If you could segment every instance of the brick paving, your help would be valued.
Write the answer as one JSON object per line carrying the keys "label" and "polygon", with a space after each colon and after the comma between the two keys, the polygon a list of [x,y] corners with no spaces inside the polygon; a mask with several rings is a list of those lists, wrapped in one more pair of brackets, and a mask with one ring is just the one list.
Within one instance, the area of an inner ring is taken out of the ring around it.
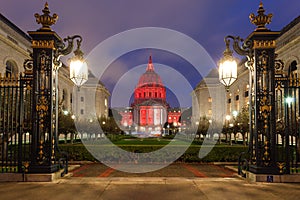
{"label": "brick paving", "polygon": [[210,164],[205,164],[175,163],[156,171],[144,173],[128,173],[116,170],[112,168],[106,166],[100,163],[94,163],[92,164],[86,164],[82,165],[78,168],[72,171],[74,177],[100,177],[98,178],[105,177],[197,177],[202,178],[215,177],[219,177],[223,178],[228,177],[236,177],[237,173],[227,169],[223,166]]}

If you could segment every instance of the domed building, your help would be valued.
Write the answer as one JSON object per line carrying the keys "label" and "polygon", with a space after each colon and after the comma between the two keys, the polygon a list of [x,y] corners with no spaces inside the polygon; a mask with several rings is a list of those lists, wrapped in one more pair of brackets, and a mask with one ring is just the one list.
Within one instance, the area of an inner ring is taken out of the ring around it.
{"label": "domed building", "polygon": [[154,71],[154,67],[152,62],[152,58],[150,55],[146,71],[142,76],[141,76],[137,85],[134,92],[134,101],[131,106],[133,111],[133,121],[136,126],[136,130],[139,132],[143,132],[151,134],[160,134],[164,124],[167,120],[167,109],[169,108],[169,104],[166,101],[166,89],[159,75]]}
{"label": "domed building", "polygon": [[172,133],[171,128],[177,128],[181,126],[180,118],[181,114],[181,109],[177,108],[171,108],[166,100],[166,88],[163,83],[160,76],[155,72],[154,67],[152,62],[152,58],[150,55],[146,70],[146,72],[141,75],[134,91],[134,98],[133,102],[130,107],[124,108],[119,108],[119,113],[122,117],[120,123],[124,131],[130,133],[131,135],[132,131],[138,134],[144,134],[152,136],[159,136],[163,133],[168,134]]}

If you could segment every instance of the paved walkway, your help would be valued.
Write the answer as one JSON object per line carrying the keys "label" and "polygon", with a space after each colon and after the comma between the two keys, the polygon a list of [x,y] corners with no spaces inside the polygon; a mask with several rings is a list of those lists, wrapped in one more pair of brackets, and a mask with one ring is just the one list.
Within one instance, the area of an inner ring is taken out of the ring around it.
{"label": "paved walkway", "polygon": [[60,179],[54,182],[43,183],[33,182],[20,182],[0,183],[0,200],[10,199],[21,200],[53,200],[65,200],[69,199],[76,200],[172,200],[203,200],[211,199],[214,200],[244,200],[253,199],[258,200],[262,199],[283,200],[283,199],[290,200],[299,199],[300,195],[300,183],[289,184],[285,183],[250,183],[238,177],[235,172],[218,165],[182,164],[176,163],[157,171],[140,174],[131,174],[118,171],[98,163],[96,164],[85,164],[78,168],[72,171],[74,176]]}
{"label": "paved walkway", "polygon": [[195,200],[209,199],[216,200],[236,200],[234,199],[243,200],[253,199],[257,200],[264,199],[280,200],[284,199],[289,200],[299,199],[300,193],[300,184],[254,183],[249,183],[238,178],[183,178],[179,177],[175,178],[169,177],[129,177],[91,178],[73,177],[63,179],[50,183],[0,183],[0,199],[33,200],[37,199],[42,200],[54,199],[57,200],[65,200],[69,199],[76,200],[134,200],[184,200],[182,199]]}
{"label": "paved walkway", "polygon": [[[202,178],[213,177],[233,177],[237,176],[237,173],[230,170],[221,165],[205,164],[176,163],[172,164],[166,167],[156,171],[145,173],[128,173],[116,170],[99,163],[94,163],[92,164],[85,164],[71,172],[73,173],[73,177],[190,177],[198,177]],[[148,167],[150,166],[145,166]]]}

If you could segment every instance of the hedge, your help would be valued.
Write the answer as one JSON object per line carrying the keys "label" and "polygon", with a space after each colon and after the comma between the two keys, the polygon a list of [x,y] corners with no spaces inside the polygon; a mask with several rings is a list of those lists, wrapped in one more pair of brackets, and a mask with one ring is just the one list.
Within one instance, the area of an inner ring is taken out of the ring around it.
{"label": "hedge", "polygon": [[[170,153],[176,153],[181,156],[176,161],[178,162],[237,162],[239,155],[243,152],[247,152],[248,148],[243,146],[237,146],[217,145],[212,148],[208,146],[202,146],[204,147],[193,145],[191,146],[181,155],[182,149],[178,146],[170,147],[171,149],[159,151],[154,151],[164,147],[159,145],[154,146],[144,145],[139,145],[133,146],[123,145],[125,146],[120,145],[119,147],[129,152],[140,153],[157,152],[157,159],[152,159],[151,162],[167,161],[170,156]],[[60,144],[59,147],[61,151],[66,151],[69,155],[69,160],[78,161],[95,161],[98,160],[94,158],[86,148],[84,145],[80,144],[73,145],[69,144]],[[114,162],[122,161],[122,159],[129,159],[127,158],[123,158],[115,152],[109,152],[111,148],[107,147],[99,153],[98,158],[104,155],[106,155],[105,159],[109,159],[109,161]],[[200,147],[202,152],[209,151],[209,153],[204,157],[200,159],[198,155],[199,155]],[[147,157],[142,157],[145,156],[148,154],[140,154],[139,159],[147,159]],[[89,146],[88,148],[94,148]],[[106,150],[108,152],[103,152]],[[131,158],[134,160],[135,158]]]}

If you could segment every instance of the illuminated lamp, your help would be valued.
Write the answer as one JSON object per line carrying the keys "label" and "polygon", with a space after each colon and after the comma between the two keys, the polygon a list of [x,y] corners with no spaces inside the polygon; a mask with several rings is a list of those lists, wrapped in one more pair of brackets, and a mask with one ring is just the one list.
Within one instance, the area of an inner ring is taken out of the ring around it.
{"label": "illuminated lamp", "polygon": [[80,40],[77,40],[77,48],[74,52],[75,57],[71,58],[70,65],[70,78],[74,83],[75,85],[79,87],[83,85],[88,79],[88,67],[83,57],[83,53],[80,48],[81,41],[81,37]]}
{"label": "illuminated lamp", "polygon": [[237,64],[236,59],[232,56],[233,52],[230,50],[229,45],[229,40],[225,40],[226,46],[226,48],[224,52],[223,53],[223,58],[220,60],[219,65],[219,78],[220,82],[224,85],[227,91],[229,91],[229,87],[237,78]]}

